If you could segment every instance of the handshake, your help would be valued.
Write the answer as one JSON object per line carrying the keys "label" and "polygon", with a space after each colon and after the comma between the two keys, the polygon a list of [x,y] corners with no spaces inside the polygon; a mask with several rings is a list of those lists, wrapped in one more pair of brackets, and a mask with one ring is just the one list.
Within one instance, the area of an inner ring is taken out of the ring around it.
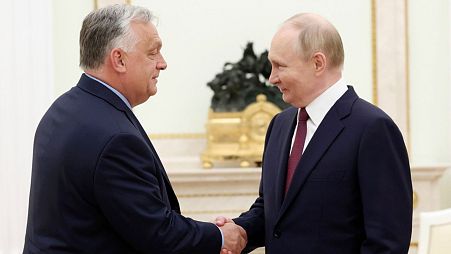
{"label": "handshake", "polygon": [[247,234],[245,230],[240,226],[235,224],[234,221],[229,218],[220,216],[216,218],[215,223],[221,230],[224,238],[224,244],[220,254],[238,254],[242,252],[247,243]]}

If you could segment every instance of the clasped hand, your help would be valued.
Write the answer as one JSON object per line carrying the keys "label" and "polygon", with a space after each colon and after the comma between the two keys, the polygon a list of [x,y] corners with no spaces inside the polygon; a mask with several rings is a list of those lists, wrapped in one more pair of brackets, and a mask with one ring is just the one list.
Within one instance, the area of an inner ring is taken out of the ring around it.
{"label": "clasped hand", "polygon": [[229,218],[224,217],[220,216],[216,218],[215,223],[222,231],[224,238],[224,245],[222,249],[220,254],[239,254],[243,250],[247,243],[247,235],[245,230],[241,226],[237,225]]}

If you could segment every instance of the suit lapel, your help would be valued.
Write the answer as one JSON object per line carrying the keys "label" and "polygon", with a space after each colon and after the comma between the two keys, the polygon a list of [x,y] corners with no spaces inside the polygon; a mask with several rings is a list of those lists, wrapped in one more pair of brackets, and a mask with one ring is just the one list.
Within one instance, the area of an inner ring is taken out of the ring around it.
{"label": "suit lapel", "polygon": [[[169,196],[172,197],[176,197],[175,192],[174,192],[168,177],[167,173],[166,173],[163,165],[155,149],[148,136],[140,123],[134,114],[131,110],[127,108],[125,112],[126,112],[127,116],[133,124],[140,132],[143,137],[146,141],[150,148],[160,168],[160,171],[162,175],[165,182],[164,183],[166,186],[166,192],[167,190]],[[177,200],[171,198],[170,200],[172,209],[179,212],[180,208],[178,202],[172,202],[172,200]]]}
{"label": "suit lapel", "polygon": [[304,184],[319,161],[327,151],[330,146],[345,127],[342,122],[342,119],[350,114],[353,102],[358,98],[352,87],[349,87],[347,92],[339,99],[326,115],[310,141],[303,154],[295,173],[290,187],[282,204],[277,222],[278,222],[294,200],[297,194],[301,191]]}
{"label": "suit lapel", "polygon": [[[79,88],[91,94],[104,100],[113,106],[117,109],[125,113],[130,122],[136,127],[141,134],[151,150],[158,164],[166,186],[166,190],[169,196],[175,197],[175,194],[173,190],[168,177],[165,171],[162,163],[157,153],[148,136],[144,130],[140,123],[131,110],[119,97],[107,88],[96,81],[90,78],[83,73],[77,85]],[[171,202],[171,206],[173,210],[179,211],[179,206],[177,202]]]}
{"label": "suit lapel", "polygon": [[159,166],[164,170],[161,170],[167,185],[170,186],[169,178],[168,177],[165,171],[162,163],[154,147],[145,131],[140,123],[134,114],[131,110],[126,110],[126,113],[128,117],[135,126],[140,132],[143,137],[146,141],[155,157]]}

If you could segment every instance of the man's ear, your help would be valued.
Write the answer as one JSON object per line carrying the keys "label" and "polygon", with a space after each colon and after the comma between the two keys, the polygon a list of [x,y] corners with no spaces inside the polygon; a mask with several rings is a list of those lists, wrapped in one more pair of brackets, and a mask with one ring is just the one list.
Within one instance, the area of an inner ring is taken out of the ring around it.
{"label": "man's ear", "polygon": [[312,58],[315,69],[315,72],[319,74],[324,72],[326,68],[327,62],[326,56],[321,52],[315,52]]}
{"label": "man's ear", "polygon": [[114,69],[118,72],[122,72],[121,73],[126,71],[126,55],[124,51],[118,48],[114,48],[110,53],[110,61],[113,68]]}

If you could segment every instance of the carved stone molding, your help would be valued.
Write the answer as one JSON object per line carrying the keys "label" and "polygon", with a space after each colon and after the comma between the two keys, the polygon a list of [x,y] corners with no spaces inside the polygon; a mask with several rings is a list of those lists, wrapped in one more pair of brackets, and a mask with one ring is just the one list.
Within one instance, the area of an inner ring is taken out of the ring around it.
{"label": "carved stone molding", "polygon": [[410,151],[410,91],[409,68],[408,17],[408,0],[395,0],[391,1],[379,0],[372,0],[372,15],[373,81],[373,102],[391,116],[400,128],[408,148]]}

